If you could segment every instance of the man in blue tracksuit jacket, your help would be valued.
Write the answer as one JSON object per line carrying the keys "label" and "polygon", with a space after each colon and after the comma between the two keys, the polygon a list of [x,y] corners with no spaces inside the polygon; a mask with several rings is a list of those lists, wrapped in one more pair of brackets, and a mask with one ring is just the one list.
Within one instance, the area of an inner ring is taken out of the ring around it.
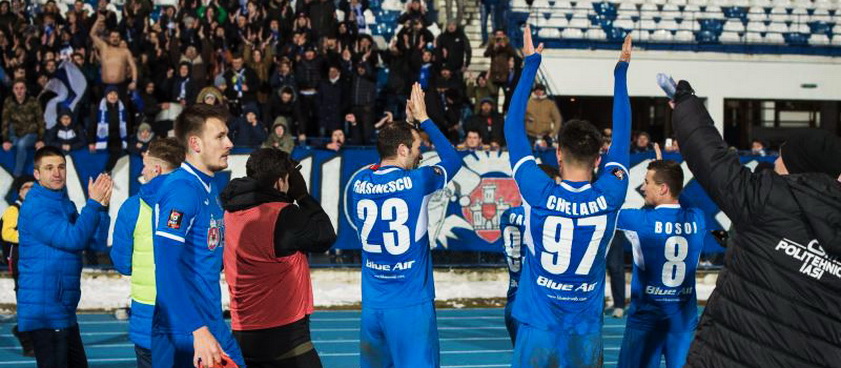
{"label": "man in blue tracksuit jacket", "polygon": [[82,264],[82,250],[93,248],[89,244],[103,244],[102,239],[95,239],[106,234],[109,220],[106,209],[111,196],[112,182],[108,175],[102,174],[94,181],[89,179],[88,192],[90,196],[80,214],[66,192],[66,162],[63,153],[55,147],[47,146],[38,150],[35,155],[34,176],[38,182],[33,186],[21,208],[18,227],[20,235],[19,286],[17,298],[19,331],[29,332],[34,345],[38,367],[88,367],[75,314],[81,294],[80,283]]}
{"label": "man in blue tracksuit jacket", "polygon": [[121,206],[116,219],[110,256],[116,270],[124,275],[131,276],[131,317],[129,325],[129,339],[134,342],[138,368],[151,368],[151,340],[152,320],[156,295],[155,268],[153,249],[153,219],[154,199],[168,174],[179,167],[184,160],[184,149],[173,137],[152,141],[143,157],[142,181],[146,184],[141,186],[139,193],[128,198]]}

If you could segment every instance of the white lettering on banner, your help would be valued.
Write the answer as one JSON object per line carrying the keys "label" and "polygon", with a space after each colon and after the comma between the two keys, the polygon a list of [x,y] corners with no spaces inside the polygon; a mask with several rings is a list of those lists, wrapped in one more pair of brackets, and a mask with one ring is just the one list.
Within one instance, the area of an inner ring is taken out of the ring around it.
{"label": "white lettering on banner", "polygon": [[828,255],[820,245],[817,240],[813,240],[806,246],[784,238],[776,245],[775,250],[781,252],[790,257],[802,263],[798,271],[810,277],[820,280],[826,273],[841,279],[841,264],[837,257]]}

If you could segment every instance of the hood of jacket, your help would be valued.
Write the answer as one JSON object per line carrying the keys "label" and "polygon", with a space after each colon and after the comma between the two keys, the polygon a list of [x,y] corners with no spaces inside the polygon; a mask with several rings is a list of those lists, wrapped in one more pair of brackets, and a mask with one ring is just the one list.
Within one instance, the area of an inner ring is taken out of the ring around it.
{"label": "hood of jacket", "polygon": [[157,202],[156,197],[162,184],[165,180],[168,174],[163,174],[154,178],[148,182],[142,185],[139,190],[139,195],[142,200],[148,204],[152,205]]}
{"label": "hood of jacket", "polygon": [[246,210],[266,203],[279,202],[291,203],[286,194],[280,192],[273,188],[267,188],[262,186],[253,178],[244,177],[235,179],[229,182],[220,195],[222,206],[225,211],[232,212]]}
{"label": "hood of jacket", "polygon": [[841,182],[825,174],[809,173],[790,175],[786,177],[792,194],[800,207],[805,221],[820,244],[826,252],[834,256],[841,256]]}

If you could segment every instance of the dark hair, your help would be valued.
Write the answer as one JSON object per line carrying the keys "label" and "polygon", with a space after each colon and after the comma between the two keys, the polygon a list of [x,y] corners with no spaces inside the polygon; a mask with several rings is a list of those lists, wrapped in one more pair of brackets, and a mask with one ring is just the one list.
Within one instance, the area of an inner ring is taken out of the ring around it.
{"label": "dark hair", "polygon": [[170,169],[178,168],[185,159],[185,149],[175,138],[169,137],[170,138],[165,138],[153,140],[149,145],[147,152],[149,156],[159,159],[167,163]]}
{"label": "dark hair", "polygon": [[560,177],[560,171],[558,167],[552,166],[548,164],[538,164],[539,168],[548,176],[553,180],[559,177]]}
{"label": "dark hair", "polygon": [[227,109],[222,106],[202,104],[195,104],[184,109],[180,115],[175,120],[174,125],[175,137],[185,150],[187,149],[189,136],[201,134],[207,121],[211,118],[215,118],[227,123],[229,116]]}
{"label": "dark hair", "polygon": [[594,166],[596,161],[599,156],[602,144],[602,137],[600,132],[592,124],[587,121],[574,119],[566,122],[561,126],[558,136],[559,149],[563,152],[565,161],[570,161],[575,164]]}
{"label": "dark hair", "polygon": [[41,159],[52,156],[60,157],[66,160],[63,152],[58,148],[51,146],[44,146],[35,152],[34,159],[34,166],[36,169],[39,167]]}
{"label": "dark hair", "polygon": [[674,198],[677,198],[680,194],[683,188],[684,175],[681,166],[677,162],[670,160],[655,160],[648,164],[647,169],[654,171],[653,177],[656,184],[666,184]]}
{"label": "dark hair", "polygon": [[381,159],[393,158],[397,153],[398,147],[402,144],[410,148],[414,141],[414,136],[413,132],[418,132],[413,126],[403,122],[393,122],[386,125],[379,131],[377,145],[377,149]]}
{"label": "dark hair", "polygon": [[271,187],[276,183],[278,179],[285,177],[294,169],[294,167],[289,154],[274,148],[262,148],[253,152],[249,157],[246,164],[246,173],[247,177],[254,179],[263,187]]}

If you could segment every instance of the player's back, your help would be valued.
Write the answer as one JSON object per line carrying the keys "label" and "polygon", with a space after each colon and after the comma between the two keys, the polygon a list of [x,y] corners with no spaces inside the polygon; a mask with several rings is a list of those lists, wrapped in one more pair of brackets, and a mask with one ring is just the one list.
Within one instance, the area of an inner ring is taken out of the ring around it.
{"label": "player's back", "polygon": [[501,233],[503,241],[504,253],[506,257],[509,274],[509,286],[507,294],[507,298],[509,303],[513,302],[518,288],[522,266],[522,259],[524,254],[522,250],[525,215],[522,205],[510,208],[503,212],[500,222]]}
{"label": "player's back", "polygon": [[516,319],[541,328],[558,328],[574,334],[591,334],[601,331],[603,305],[606,249],[611,240],[618,212],[624,202],[627,180],[624,169],[612,166],[603,170],[598,180],[593,183],[566,181],[558,184],[550,180],[537,180],[521,183],[520,187],[524,200],[526,230],[524,243],[529,246],[531,254],[525,258],[514,314]]}
{"label": "player's back", "polygon": [[684,208],[676,205],[661,205],[654,209],[625,210],[621,213],[618,228],[623,231],[632,245],[634,262],[632,281],[632,301],[627,325],[647,329],[662,329],[670,331],[686,331],[694,329],[697,319],[697,307],[695,287],[695,273],[704,242],[706,228],[704,215],[701,210]]}
{"label": "player's back", "polygon": [[446,181],[445,172],[437,166],[422,167],[414,170],[407,170],[394,166],[374,167],[361,171],[351,179],[348,202],[350,216],[362,244],[362,296],[365,307],[384,308],[397,308],[434,300],[434,288],[430,258],[430,245],[428,235],[428,217],[427,206],[431,194],[442,187]]}

